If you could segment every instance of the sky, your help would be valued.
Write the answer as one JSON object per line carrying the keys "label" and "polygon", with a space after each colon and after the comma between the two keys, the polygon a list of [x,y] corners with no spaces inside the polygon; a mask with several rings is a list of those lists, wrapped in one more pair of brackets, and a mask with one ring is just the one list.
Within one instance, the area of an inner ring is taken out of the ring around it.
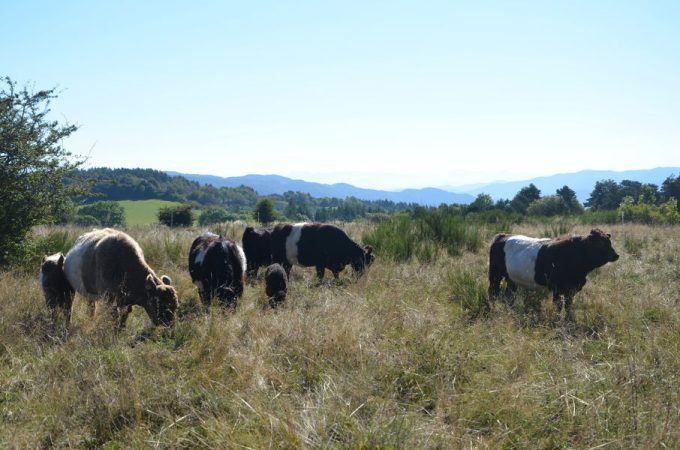
{"label": "sky", "polygon": [[86,167],[141,167],[222,176],[276,174],[325,183],[345,182],[368,188],[392,189],[473,184],[498,180],[515,180],[587,169],[626,170],[680,165],[680,2],[676,1],[359,1],[217,1],[213,2],[129,1],[0,1],[0,75],[36,89],[57,87],[60,96],[51,105],[53,118],[81,127],[63,144],[75,154],[87,157]]}

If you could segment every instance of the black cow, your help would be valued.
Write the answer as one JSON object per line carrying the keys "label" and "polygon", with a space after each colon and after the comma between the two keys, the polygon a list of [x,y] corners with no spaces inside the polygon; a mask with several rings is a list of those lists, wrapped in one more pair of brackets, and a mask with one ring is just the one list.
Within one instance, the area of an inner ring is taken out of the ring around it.
{"label": "black cow", "polygon": [[288,288],[288,280],[287,275],[280,264],[275,263],[267,267],[265,275],[265,282],[266,284],[265,291],[268,298],[270,306],[275,307],[282,303],[286,299]]}
{"label": "black cow", "polygon": [[257,230],[250,226],[245,228],[242,239],[243,248],[248,264],[247,275],[250,280],[256,278],[259,268],[268,266],[272,263],[271,248],[271,228],[265,228]]}
{"label": "black cow", "polygon": [[193,282],[198,288],[200,297],[206,307],[210,305],[213,295],[216,295],[220,304],[234,307],[237,299],[243,294],[243,277],[246,270],[246,259],[242,249],[235,242],[212,233],[205,233],[194,240],[189,253],[189,271]]}
{"label": "black cow", "polygon": [[609,235],[598,229],[593,229],[588,236],[565,236],[554,239],[539,239],[518,235],[498,234],[493,240],[490,250],[489,277],[489,297],[493,298],[500,293],[500,284],[503,279],[507,281],[506,294],[508,300],[512,302],[512,296],[518,286],[532,290],[545,287],[551,291],[558,315],[562,308],[562,295],[565,299],[566,318],[573,321],[572,303],[573,297],[585,284],[587,274],[596,268],[617,260],[619,256],[612,247]]}
{"label": "black cow", "polygon": [[373,249],[369,246],[362,247],[350,239],[344,231],[333,225],[316,223],[312,224],[301,223],[297,224],[278,224],[271,233],[271,249],[273,261],[282,265],[289,276],[293,263],[305,267],[315,266],[319,280],[323,280],[325,268],[329,269],[336,279],[346,265],[350,264],[357,275],[361,275],[374,259]]}
{"label": "black cow", "polygon": [[75,290],[69,283],[64,272],[64,256],[61,252],[53,255],[43,257],[39,277],[40,284],[43,291],[46,303],[51,313],[53,322],[56,322],[57,314],[57,307],[63,311],[66,326],[68,327],[70,321],[72,304],[75,294]]}

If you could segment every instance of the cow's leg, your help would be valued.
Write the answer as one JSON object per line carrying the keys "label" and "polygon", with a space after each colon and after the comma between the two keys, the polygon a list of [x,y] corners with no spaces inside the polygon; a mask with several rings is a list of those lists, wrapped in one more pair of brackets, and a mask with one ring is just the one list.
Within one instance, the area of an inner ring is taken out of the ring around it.
{"label": "cow's leg", "polygon": [[489,301],[493,300],[500,295],[500,285],[503,277],[500,271],[493,267],[490,267],[489,272],[489,286],[488,291]]}
{"label": "cow's leg", "polygon": [[565,294],[565,320],[569,321],[570,322],[574,322],[575,320],[573,311],[572,306],[573,297],[573,293],[569,292],[569,293]]}
{"label": "cow's leg", "polygon": [[282,265],[286,273],[287,278],[290,280],[290,274],[292,267],[292,266],[290,263],[286,262],[285,261]]}
{"label": "cow's leg", "polygon": [[340,271],[335,270],[333,271],[332,272],[332,273],[334,277],[335,280],[339,279],[339,273]]}
{"label": "cow's leg", "polygon": [[515,291],[516,293],[518,287],[517,286],[513,281],[508,278],[506,278],[507,283],[505,291],[505,301],[507,305],[511,306],[514,304],[515,296]]}
{"label": "cow's leg", "polygon": [[[65,322],[66,328],[68,329],[70,322],[72,310],[72,306],[74,298],[74,292],[67,292],[64,297],[64,302],[62,306]],[[94,303],[92,300],[92,304]]]}
{"label": "cow's leg", "polygon": [[117,321],[118,330],[124,329],[128,316],[132,309],[132,305],[125,305],[123,306],[117,307],[117,317],[118,323]]}
{"label": "cow's leg", "polygon": [[553,302],[555,307],[555,311],[558,318],[561,314],[562,306],[561,293],[556,289],[554,290],[553,291]]}
{"label": "cow's leg", "polygon": [[88,311],[90,318],[93,318],[95,314],[96,304],[94,299],[86,299]]}
{"label": "cow's leg", "polygon": [[320,282],[323,280],[325,271],[325,268],[326,267],[317,265],[316,267],[316,271],[319,282]]}

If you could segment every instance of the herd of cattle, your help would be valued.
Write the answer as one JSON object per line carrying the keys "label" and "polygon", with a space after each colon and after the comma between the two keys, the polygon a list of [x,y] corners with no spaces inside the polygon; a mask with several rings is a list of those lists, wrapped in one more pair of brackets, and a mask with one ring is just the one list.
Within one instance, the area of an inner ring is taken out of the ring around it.
{"label": "herd of cattle", "polygon": [[[260,267],[265,267],[265,292],[271,306],[276,307],[286,299],[291,266],[315,267],[318,278],[322,281],[326,268],[336,277],[349,264],[358,277],[373,263],[375,256],[370,246],[361,246],[349,238],[344,231],[334,225],[301,223],[297,224],[279,224],[272,228],[255,229],[247,226],[242,237],[243,248],[233,241],[209,232],[197,237],[192,243],[188,258],[189,273],[205,306],[209,306],[214,296],[220,305],[234,308],[238,299],[244,292],[244,278],[255,279]],[[75,291],[85,298],[93,315],[95,299],[102,298],[110,305],[119,328],[123,326],[134,305],[143,307],[154,324],[170,326],[173,322],[178,304],[178,296],[168,276],[158,277],[146,262],[140,245],[126,233],[108,228],[92,231],[81,235],[66,255],[60,253],[44,257],[39,276],[46,303],[55,321],[57,312],[61,309],[68,326]],[[573,319],[571,307],[573,296],[586,284],[586,275],[594,269],[619,258],[611,244],[610,235],[594,228],[587,236],[565,236],[554,239],[539,239],[518,235],[499,234],[491,242],[489,264],[489,300],[499,295],[502,281],[506,282],[505,296],[510,303],[518,286],[531,290],[546,288],[551,291],[558,313],[562,307],[561,296],[565,297],[566,318]]]}

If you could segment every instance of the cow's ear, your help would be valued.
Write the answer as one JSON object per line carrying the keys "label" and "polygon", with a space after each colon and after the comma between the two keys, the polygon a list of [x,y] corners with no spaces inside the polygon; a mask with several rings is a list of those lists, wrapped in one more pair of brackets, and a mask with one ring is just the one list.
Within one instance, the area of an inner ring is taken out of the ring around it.
{"label": "cow's ear", "polygon": [[161,278],[161,282],[162,280],[163,284],[170,285],[172,284],[172,281],[170,277],[166,275],[164,275]]}
{"label": "cow's ear", "polygon": [[368,255],[372,254],[373,250],[373,247],[369,245],[367,245],[363,248],[365,249],[365,253]]}
{"label": "cow's ear", "polygon": [[606,234],[608,238],[611,238],[611,234],[609,233]]}
{"label": "cow's ear", "polygon": [[146,278],[145,283],[145,287],[147,291],[152,291],[156,289],[156,284],[154,278],[150,273]]}
{"label": "cow's ear", "polygon": [[60,253],[59,256],[57,263],[59,267],[63,267],[64,263],[64,255]]}

